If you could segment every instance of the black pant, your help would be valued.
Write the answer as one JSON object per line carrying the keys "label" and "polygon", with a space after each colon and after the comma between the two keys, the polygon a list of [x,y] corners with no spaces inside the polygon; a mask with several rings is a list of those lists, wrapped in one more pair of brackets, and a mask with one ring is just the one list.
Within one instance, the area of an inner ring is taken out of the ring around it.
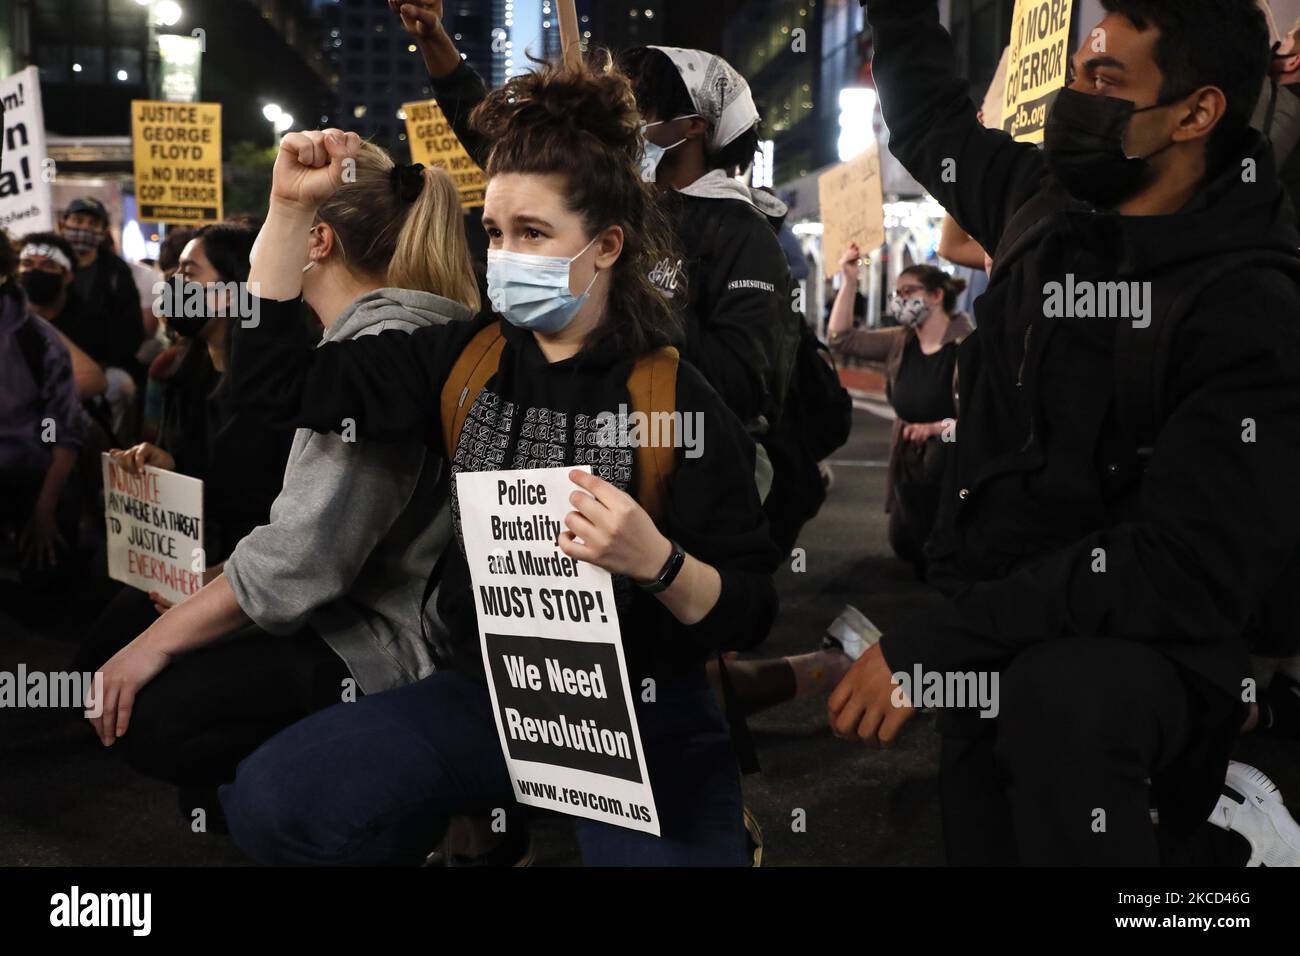
{"label": "black pant", "polygon": [[[995,719],[950,721],[942,742],[940,781],[946,854],[952,865],[1157,865],[1162,857],[1150,818],[1152,778],[1156,781],[1157,802],[1203,821],[1214,803],[1226,764],[1236,712],[1229,701],[1207,704],[1195,680],[1154,648],[1120,639],[1071,639],[1048,640],[1020,653],[1000,673],[1000,712]],[[1160,778],[1169,774],[1178,784],[1161,794]],[[1186,772],[1189,759],[1206,772]],[[1204,721],[1208,713],[1215,714],[1212,726]]]}
{"label": "black pant", "polygon": [[[132,767],[143,774],[188,788],[211,788],[233,780],[237,764],[276,733],[303,718],[343,699],[347,667],[316,633],[307,628],[288,636],[274,635],[250,625],[218,641],[176,659],[139,692],[126,734],[113,746]],[[158,618],[146,593],[124,587],[95,623],[72,668],[79,672],[93,672]]]}

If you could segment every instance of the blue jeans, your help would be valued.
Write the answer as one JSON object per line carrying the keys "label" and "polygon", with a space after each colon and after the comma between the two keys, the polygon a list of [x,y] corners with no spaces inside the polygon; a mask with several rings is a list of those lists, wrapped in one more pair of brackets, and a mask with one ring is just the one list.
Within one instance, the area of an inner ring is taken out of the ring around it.
{"label": "blue jeans", "polygon": [[[440,841],[451,817],[508,808],[508,827],[524,815],[515,802],[486,688],[459,673],[441,672],[408,686],[322,710],[283,731],[239,764],[235,781],[219,791],[232,837],[254,859],[268,865],[378,865],[419,863]],[[663,837],[574,817],[574,825],[586,866],[748,865],[739,776],[727,726],[703,673],[658,684],[656,703],[635,703]]]}

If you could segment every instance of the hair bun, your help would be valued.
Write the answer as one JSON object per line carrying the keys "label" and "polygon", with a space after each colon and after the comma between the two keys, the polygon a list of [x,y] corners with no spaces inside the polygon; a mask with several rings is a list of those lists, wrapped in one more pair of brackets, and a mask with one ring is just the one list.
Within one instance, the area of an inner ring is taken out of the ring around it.
{"label": "hair bun", "polygon": [[640,117],[629,79],[613,68],[609,56],[605,53],[603,65],[542,65],[537,70],[513,77],[502,87],[490,93],[471,115],[472,126],[493,142],[520,137],[528,137],[543,131],[571,136],[592,136],[611,147],[622,150],[635,161],[641,152]]}

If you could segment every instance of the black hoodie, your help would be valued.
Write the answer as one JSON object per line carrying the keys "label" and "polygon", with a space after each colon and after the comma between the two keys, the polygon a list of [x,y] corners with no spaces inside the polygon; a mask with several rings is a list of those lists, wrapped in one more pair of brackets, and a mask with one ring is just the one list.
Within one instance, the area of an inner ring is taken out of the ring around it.
{"label": "black hoodie", "polygon": [[[1150,644],[1239,704],[1249,668],[1244,637],[1300,541],[1300,498],[1293,489],[1300,467],[1300,293],[1278,269],[1247,266],[1208,287],[1182,322],[1170,350],[1165,405],[1169,410],[1144,473],[1115,415],[1114,318],[1045,318],[1044,284],[1054,281],[1152,282],[1157,295],[1176,289],[1218,257],[1243,250],[1295,254],[1300,238],[1265,142],[1254,132],[1244,134],[1219,171],[1181,212],[1165,216],[1124,217],[1062,198],[1051,204],[1048,230],[1036,247],[995,278],[979,303],[981,326],[960,348],[960,427],[931,548],[934,580],[953,598],[966,631],[961,639],[909,632],[886,635],[881,647],[893,670],[909,670],[920,660],[939,669],[1002,662],[1035,643],[1061,637],[1115,637]],[[871,0],[868,11],[877,49],[873,68],[894,154],[976,240],[992,251],[1016,208],[1043,189],[1058,195],[1040,151],[980,125],[933,0]],[[955,160],[956,182],[943,175]]]}

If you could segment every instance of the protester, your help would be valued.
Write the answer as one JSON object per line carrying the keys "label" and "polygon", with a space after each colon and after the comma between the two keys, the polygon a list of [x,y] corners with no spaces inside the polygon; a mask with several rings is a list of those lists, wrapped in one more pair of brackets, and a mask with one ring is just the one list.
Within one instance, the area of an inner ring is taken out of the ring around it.
{"label": "protester", "polygon": [[[703,662],[714,648],[747,647],[764,637],[777,608],[769,571],[775,560],[753,478],[753,444],[701,375],[684,361],[676,366],[675,410],[703,421],[710,433],[698,458],[675,453],[669,494],[657,498],[657,523],[629,492],[649,457],[621,439],[612,447],[582,422],[628,402],[627,379],[635,358],[671,363],[672,312],[647,275],[668,244],[652,194],[639,177],[639,118],[628,82],[614,71],[545,68],[512,79],[475,110],[474,125],[491,141],[484,221],[490,239],[489,292],[504,316],[418,330],[408,338],[389,333],[305,352],[284,341],[283,320],[298,292],[302,253],[283,241],[311,224],[315,206],[338,188],[343,160],[356,152],[357,137],[332,130],[287,135],[278,156],[271,208],[253,275],[263,289],[263,323],[238,346],[239,387],[252,403],[319,430],[338,429],[345,418],[376,441],[428,435],[431,449],[453,444],[452,472],[589,463],[593,473],[569,472],[578,487],[558,543],[563,553],[611,571],[630,682],[654,681],[656,703],[634,700],[663,837],[575,818],[583,858],[590,864],[746,864],[738,771],[724,722],[703,675]],[[484,676],[469,569],[460,547],[449,550],[436,605],[449,633],[448,667],[413,685],[325,711],[287,730],[245,761],[222,797],[235,841],[263,862],[334,863],[416,862],[439,841],[451,815],[513,804]],[[497,369],[469,408],[459,436],[443,435],[435,396],[469,342],[485,330],[505,337]],[[520,437],[522,421],[550,421],[553,440],[534,443]],[[670,565],[681,571],[653,597],[648,591]],[[452,493],[453,524],[459,532],[458,504]]]}
{"label": "protester", "polygon": [[[761,445],[757,478],[777,548],[788,554],[803,524],[815,515],[826,495],[820,471],[800,439],[809,423],[792,421],[774,432],[784,413],[801,342],[802,320],[795,306],[795,288],[778,235],[786,213],[785,204],[771,193],[748,188],[733,177],[750,167],[757,147],[759,116],[745,80],[720,57],[703,51],[646,47],[624,53],[619,65],[632,79],[647,141],[642,158],[643,175],[656,184],[682,254],[657,260],[649,277],[672,301],[684,320],[683,357],[696,365]],[[390,1],[420,48],[434,94],[462,144],[481,165],[492,143],[467,126],[470,112],[487,94],[482,80],[461,56],[442,24],[442,0]]]}
{"label": "protester", "polygon": [[108,401],[113,410],[112,423],[114,433],[122,428],[132,407],[142,369],[136,359],[136,352],[145,338],[140,299],[131,268],[113,251],[107,210],[97,199],[87,196],[75,200],[68,206],[59,222],[59,232],[75,252],[73,287],[78,308],[69,316],[56,325],[103,367],[110,383]]}
{"label": "protester", "polygon": [[[270,520],[242,538],[213,582],[151,623],[139,636],[117,633],[118,643],[97,645],[108,705],[93,723],[104,743],[117,743],[135,769],[180,785],[186,814],[199,805],[219,819],[214,788],[233,779],[236,765],[274,734],[306,715],[344,698],[351,682],[360,696],[416,681],[434,671],[432,649],[424,638],[420,610],[427,575],[451,537],[443,464],[418,441],[382,445],[300,430],[295,435],[281,491],[270,508]],[[306,241],[309,270],[303,274],[303,294],[315,313],[328,323],[325,342],[472,319],[480,304],[461,225],[462,209],[453,183],[443,170],[396,166],[384,151],[367,143],[356,156],[355,177],[321,205]]]}
{"label": "protester", "polygon": [[[201,228],[183,250],[177,279],[183,279],[182,294],[165,303],[163,321],[188,341],[180,370],[167,385],[163,402],[163,420],[157,444],[147,443],[109,452],[116,463],[132,473],[147,465],[204,480],[203,542],[205,580],[215,576],[237,542],[268,519],[271,504],[279,492],[294,429],[270,424],[237,409],[231,378],[231,341],[244,331],[240,313],[240,287],[247,281],[254,231],[241,226],[216,224]],[[91,671],[151,624],[170,604],[161,594],[122,588],[91,628],[77,655],[77,671]],[[311,340],[300,322],[292,330],[304,344]],[[200,308],[194,308],[190,296],[201,295]]]}
{"label": "protester", "polygon": [[[146,381],[145,399],[142,407],[139,439],[145,442],[156,442],[162,415],[163,397],[167,384],[179,369],[186,352],[185,340],[168,331],[164,323],[159,323],[154,337],[161,347],[149,363]],[[158,264],[162,282],[170,282],[179,268],[181,253],[197,231],[187,225],[169,228],[160,245]]]}
{"label": "protester", "polygon": [[0,230],[0,545],[16,545],[24,579],[30,583],[50,581],[76,545],[79,515],[78,498],[69,484],[85,432],[70,356],[54,328],[29,308],[23,290],[33,283],[19,279],[33,273],[52,276],[55,283],[63,281],[60,272],[71,271],[67,253],[57,246],[26,243],[17,255],[6,233]]}
{"label": "protester", "polygon": [[858,283],[861,250],[852,243],[841,260],[842,284],[833,306],[828,331],[829,345],[839,354],[877,363],[884,369],[887,397],[896,412],[886,482],[886,510],[889,514],[889,542],[896,555],[914,566],[919,578],[925,575],[924,545],[931,532],[937,513],[947,448],[956,438],[957,346],[974,330],[966,314],[955,312],[956,298],[965,287],[964,280],[956,279],[934,266],[916,265],[900,272],[888,311],[900,324],[893,328],[870,330],[853,327],[853,302]]}
{"label": "protester", "polygon": [[[929,550],[929,578],[948,595],[921,628],[894,630],[863,655],[831,698],[829,712],[835,732],[888,745],[914,711],[894,703],[895,674],[1000,673],[996,718],[944,699],[941,774],[946,848],[951,863],[1155,864],[1161,855],[1149,812],[1155,800],[1163,844],[1186,839],[1204,825],[1222,787],[1230,748],[1244,720],[1249,621],[1296,551],[1300,508],[1292,487],[1300,462],[1300,333],[1295,326],[1297,233],[1265,141],[1247,126],[1269,62],[1267,29],[1252,0],[1103,0],[1104,55],[1085,40],[1047,118],[1043,151],[980,126],[933,0],[871,0],[867,7],[876,49],[874,72],[895,156],[994,258],[993,280],[981,303],[981,329],[961,345],[960,429]],[[1113,306],[1057,308],[1064,282],[1081,291],[1106,282],[1146,297]],[[1151,375],[1122,371],[1146,346],[1163,385],[1148,406]],[[1250,322],[1224,322],[1241,311],[1242,289],[1250,289]],[[979,176],[945,176],[946,160]],[[1171,318],[1174,300],[1193,301]],[[1161,355],[1150,335],[1170,343]]]}

